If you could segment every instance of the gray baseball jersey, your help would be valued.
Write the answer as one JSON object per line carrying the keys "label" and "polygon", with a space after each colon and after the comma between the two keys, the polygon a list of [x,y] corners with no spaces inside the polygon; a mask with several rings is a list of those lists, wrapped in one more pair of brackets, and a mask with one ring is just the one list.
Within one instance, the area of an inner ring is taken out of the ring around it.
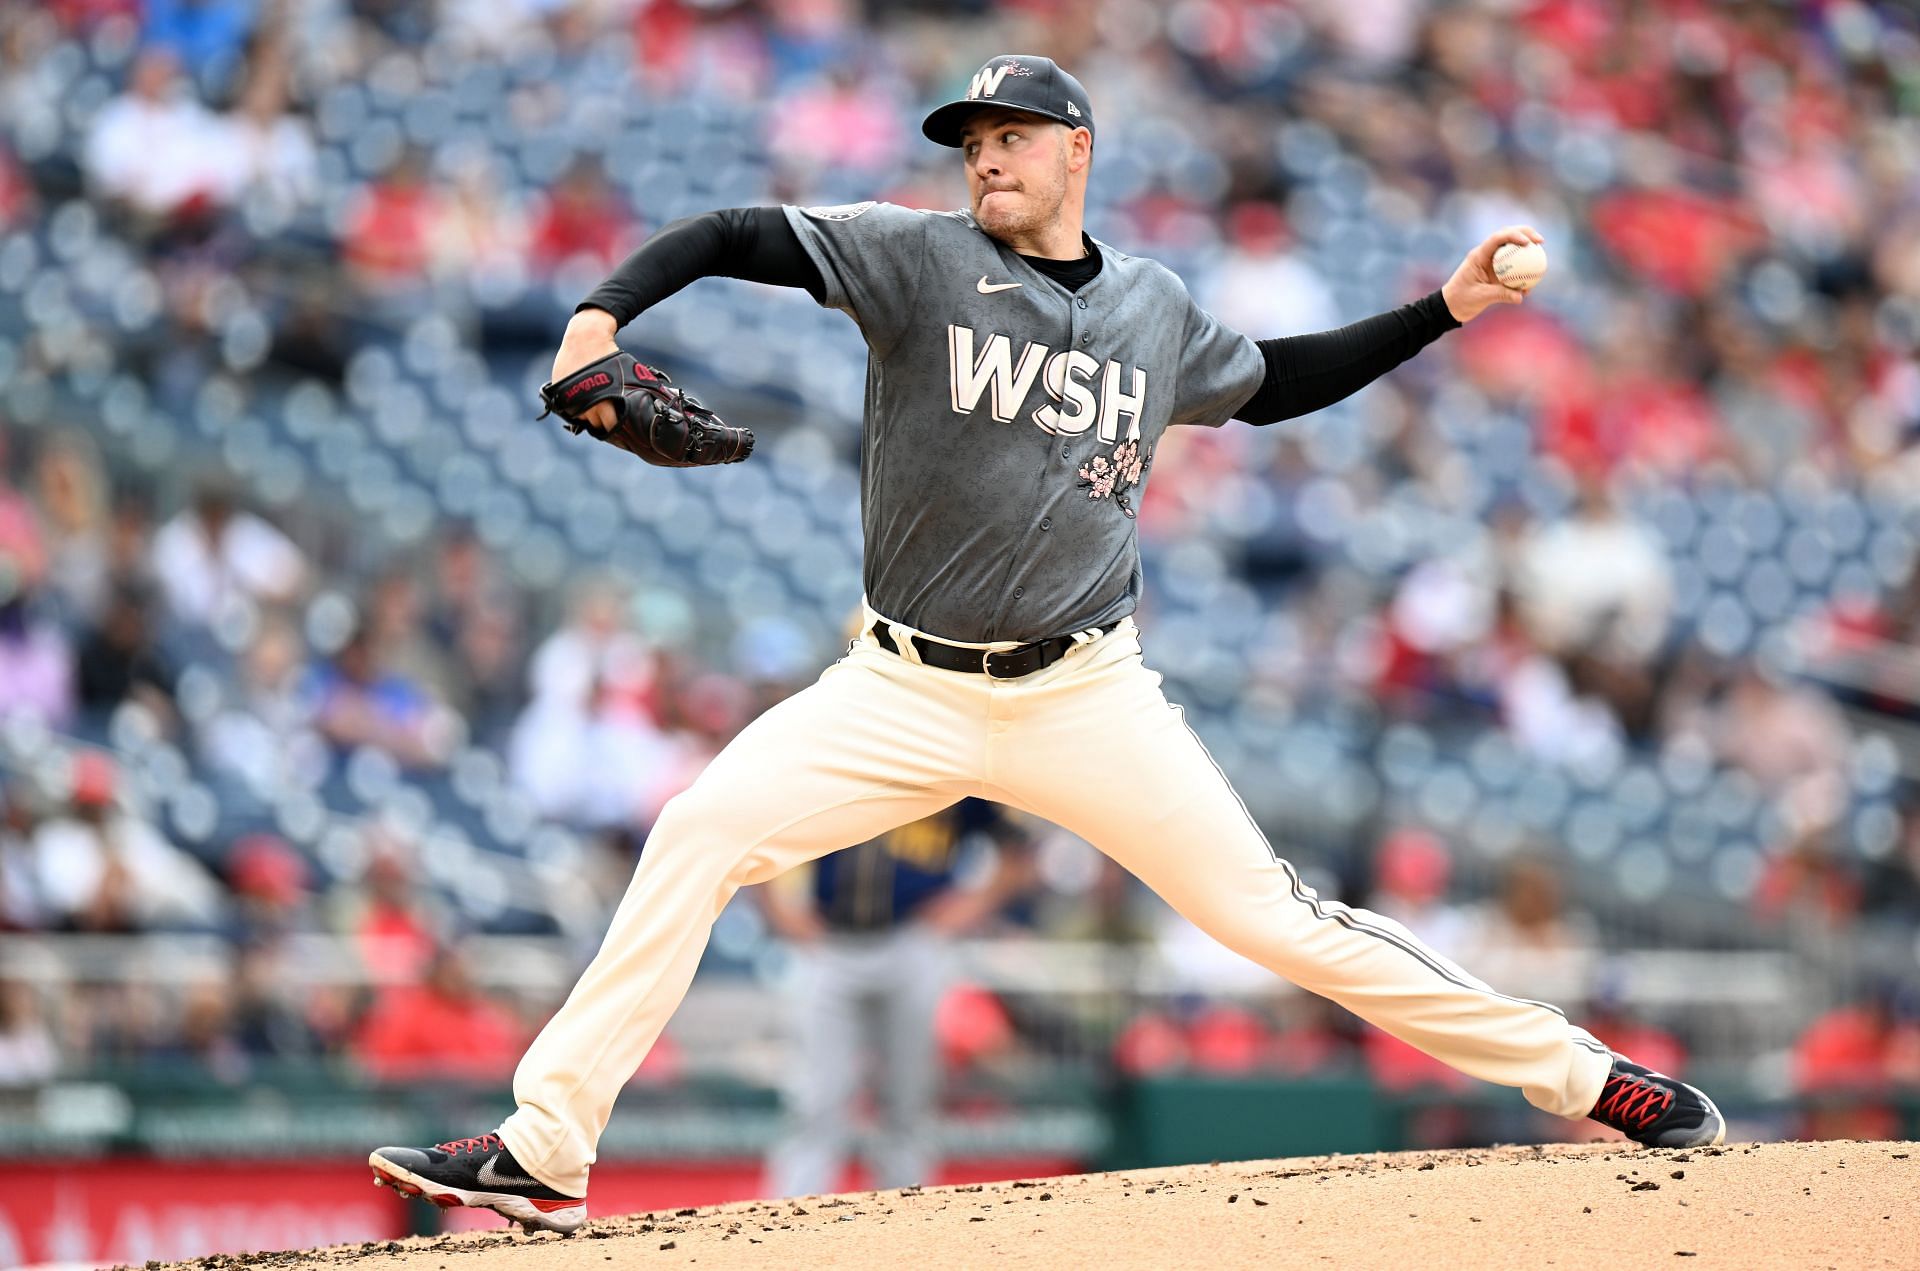
{"label": "gray baseball jersey", "polygon": [[1133,612],[1142,586],[1135,517],[1162,433],[1173,424],[1221,425],[1259,389],[1266,367],[1256,344],[1197,307],[1179,278],[1159,263],[1126,255],[1102,243],[1103,268],[1076,294],[1029,266],[1017,253],[984,233],[967,212],[923,212],[883,203],[784,210],[827,285],[823,304],[852,315],[869,345],[862,462],[865,586],[869,603],[882,614],[929,634],[959,641],[1035,640],[1104,625]]}

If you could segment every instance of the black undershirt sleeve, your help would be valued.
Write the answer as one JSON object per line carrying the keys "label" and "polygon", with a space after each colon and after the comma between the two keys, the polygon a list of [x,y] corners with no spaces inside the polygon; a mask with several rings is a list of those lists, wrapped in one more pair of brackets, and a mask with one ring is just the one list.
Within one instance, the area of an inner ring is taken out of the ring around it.
{"label": "black undershirt sleeve", "polygon": [[823,279],[780,207],[753,207],[718,210],[676,220],[652,235],[575,309],[597,308],[612,314],[621,326],[701,277],[720,276],[804,289],[818,302],[826,293]]}
{"label": "black undershirt sleeve", "polygon": [[1450,315],[1439,290],[1403,307],[1333,330],[1305,335],[1255,341],[1266,361],[1266,377],[1253,395],[1234,415],[1244,422],[1260,425],[1308,414],[1344,399],[1402,363],[1459,323]]}

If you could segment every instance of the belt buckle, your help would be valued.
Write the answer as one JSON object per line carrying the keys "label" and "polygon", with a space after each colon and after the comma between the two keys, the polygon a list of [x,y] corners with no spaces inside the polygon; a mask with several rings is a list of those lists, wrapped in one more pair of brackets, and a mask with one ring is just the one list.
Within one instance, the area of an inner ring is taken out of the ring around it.
{"label": "belt buckle", "polygon": [[1000,675],[995,672],[992,663],[993,656],[1006,656],[1023,651],[1026,646],[1021,648],[1001,651],[986,651],[982,666],[983,672],[990,680],[1001,681],[1008,681],[1019,678],[1032,672],[1024,671],[1018,674]]}
{"label": "belt buckle", "polygon": [[995,654],[993,650],[983,650],[982,665],[981,671],[989,680],[996,680],[1002,677],[995,675],[990,661]]}

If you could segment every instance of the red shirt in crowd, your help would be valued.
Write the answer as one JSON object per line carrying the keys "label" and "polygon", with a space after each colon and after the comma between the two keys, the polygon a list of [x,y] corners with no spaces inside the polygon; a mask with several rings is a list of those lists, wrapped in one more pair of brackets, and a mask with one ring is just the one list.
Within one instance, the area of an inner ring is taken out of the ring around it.
{"label": "red shirt in crowd", "polygon": [[449,995],[430,985],[406,985],[382,991],[356,1037],[355,1053],[370,1072],[382,1079],[434,1078],[479,1081],[501,1080],[510,1075],[526,1039],[518,1022],[508,1010],[477,994]]}
{"label": "red shirt in crowd", "polygon": [[344,237],[344,255],[351,266],[366,279],[376,283],[397,284],[426,276],[435,233],[443,212],[440,197],[426,185],[410,180],[380,182],[367,188],[350,213]]}

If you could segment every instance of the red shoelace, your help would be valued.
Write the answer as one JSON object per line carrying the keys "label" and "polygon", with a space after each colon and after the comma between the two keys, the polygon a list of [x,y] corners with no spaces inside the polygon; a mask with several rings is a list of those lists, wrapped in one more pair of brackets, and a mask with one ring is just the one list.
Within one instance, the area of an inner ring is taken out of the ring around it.
{"label": "red shoelace", "polygon": [[1618,1128],[1643,1131],[1657,1121],[1671,1105],[1674,1096],[1672,1091],[1629,1074],[1610,1075],[1593,1114]]}
{"label": "red shoelace", "polygon": [[497,1132],[483,1135],[453,1140],[435,1145],[436,1150],[457,1154],[486,1151],[492,1149],[504,1149],[504,1144]]}

